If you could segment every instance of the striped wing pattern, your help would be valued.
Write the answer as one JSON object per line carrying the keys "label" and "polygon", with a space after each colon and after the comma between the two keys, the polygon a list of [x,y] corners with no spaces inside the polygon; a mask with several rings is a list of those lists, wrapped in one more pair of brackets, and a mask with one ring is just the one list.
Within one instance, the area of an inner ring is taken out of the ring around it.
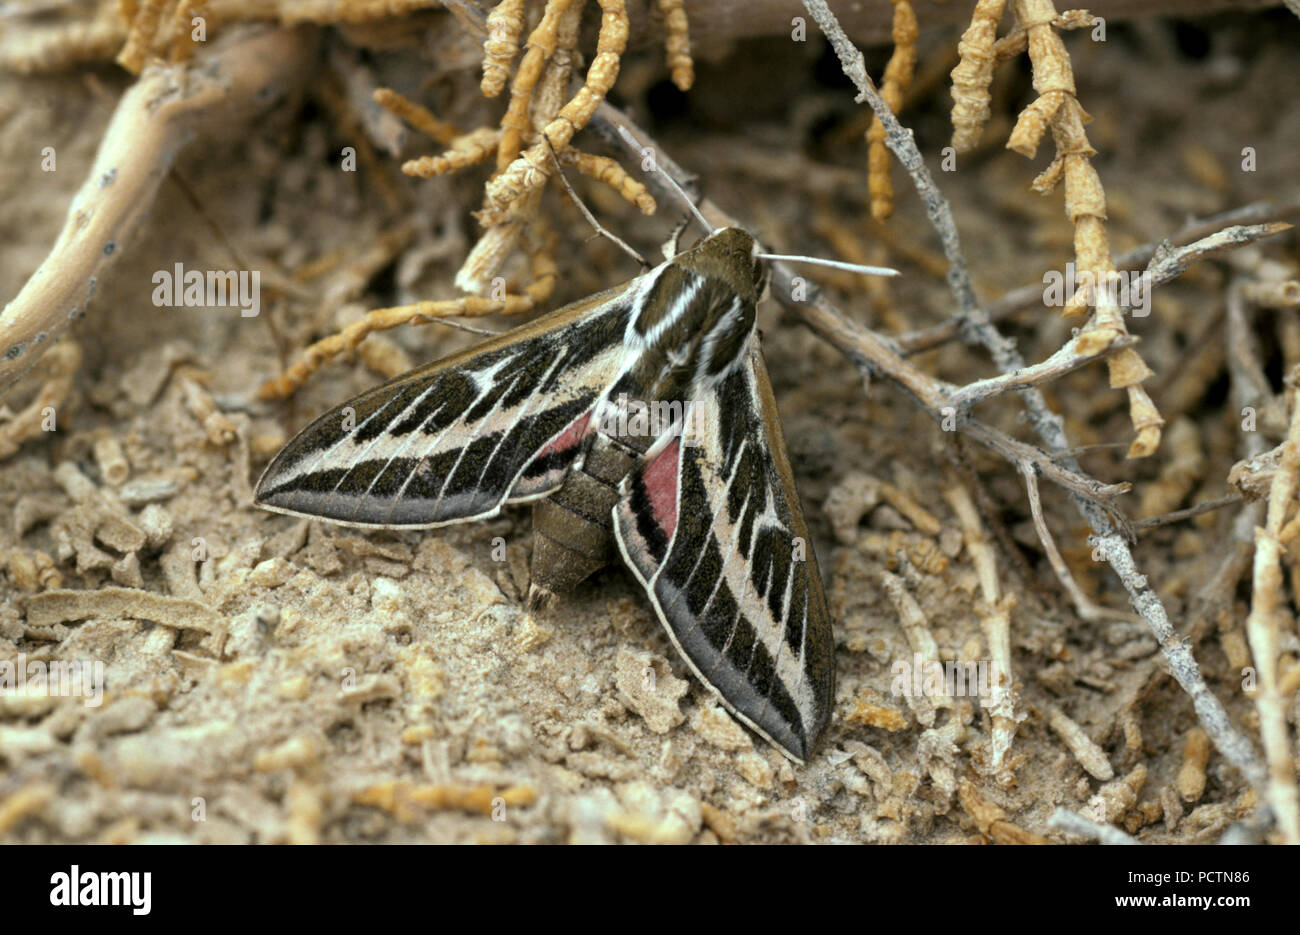
{"label": "striped wing pattern", "polygon": [[[548,497],[578,513],[592,505],[578,490],[603,490],[598,517],[587,517],[580,532],[601,541],[587,550],[603,555],[610,526],[624,561],[639,579],[677,650],[696,674],[737,717],[797,761],[804,762],[831,718],[835,679],[832,630],[816,562],[800,510],[771,389],[753,328],[757,281],[752,237],[728,228],[652,271],[465,351],[412,371],[327,412],[287,443],[257,483],[256,501],[267,509],[365,527],[417,528],[491,517],[508,503]],[[687,422],[654,439],[606,428],[615,392],[686,404]],[[633,468],[620,482],[608,471],[613,445]],[[590,447],[597,432],[603,447]]]}
{"label": "striped wing pattern", "polygon": [[[638,575],[677,649],[697,674],[743,722],[803,762],[831,717],[834,691],[833,635],[821,582],[799,507],[769,384],[756,339],[751,339],[746,359],[693,403],[694,444],[671,445],[624,481],[625,494],[615,511],[615,534],[625,561]],[[675,504],[667,503],[662,478],[676,467]]]}
{"label": "striped wing pattern", "polygon": [[592,410],[625,366],[624,336],[633,306],[626,287],[589,297],[461,354],[431,363],[363,394],[325,414],[294,438],[269,465],[258,484],[257,502],[266,508],[360,526],[414,528],[491,517],[506,503],[537,498],[556,489],[583,452]]}

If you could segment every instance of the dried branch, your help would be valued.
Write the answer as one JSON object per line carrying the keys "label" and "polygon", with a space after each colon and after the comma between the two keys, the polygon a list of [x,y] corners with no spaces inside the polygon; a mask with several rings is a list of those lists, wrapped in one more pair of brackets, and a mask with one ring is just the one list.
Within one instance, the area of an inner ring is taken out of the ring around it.
{"label": "dried branch", "polygon": [[311,46],[307,34],[297,31],[249,27],[222,37],[210,54],[198,56],[190,65],[150,65],[119,102],[88,176],[69,207],[67,222],[46,259],[0,315],[0,393],[18,379],[92,301],[97,286],[153,203],[158,187],[181,150],[238,113],[247,116],[271,106],[303,76],[302,57]]}
{"label": "dried branch", "polygon": [[945,491],[945,496],[957,516],[962,529],[966,548],[979,580],[982,600],[976,605],[990,658],[990,698],[981,703],[991,718],[990,745],[990,766],[995,775],[1002,771],[1016,733],[1019,720],[1015,714],[1015,706],[1018,698],[1015,685],[1010,636],[1010,615],[1015,603],[1014,595],[1001,596],[996,566],[995,551],[986,537],[973,499],[965,486],[956,485]]}
{"label": "dried branch", "polygon": [[1255,529],[1255,552],[1253,568],[1251,610],[1246,622],[1247,635],[1258,676],[1257,692],[1255,698],[1268,767],[1267,796],[1285,844],[1300,844],[1300,793],[1297,789],[1287,718],[1289,699],[1280,691],[1278,666],[1284,617],[1291,623],[1291,615],[1284,608],[1281,535],[1283,523],[1293,503],[1300,474],[1300,400],[1295,399],[1297,373],[1292,373],[1288,380],[1293,409],[1288,436],[1283,446],[1280,467],[1274,474],[1267,501],[1265,527]]}
{"label": "dried branch", "polygon": [[1080,618],[1089,622],[1097,622],[1107,620],[1133,620],[1131,613],[1117,611],[1095,604],[1078,585],[1061,555],[1043,515],[1036,472],[1033,466],[1022,462],[1018,467],[1025,480],[1034,527],[1053,571],[1073,603]]}
{"label": "dried branch", "polygon": [[[948,395],[948,403],[959,414],[964,414],[976,404],[1006,393],[1023,390],[1053,381],[1090,363],[1120,348],[1137,344],[1137,338],[1127,334],[1111,336],[1111,344],[1099,345],[1089,341],[1087,333],[1076,336],[1043,362],[1014,372],[970,383]],[[1092,343],[1085,353],[1081,348]]]}
{"label": "dried branch", "polygon": [[1140,533],[1155,528],[1189,519],[1234,504],[1242,502],[1243,497],[1239,494],[1232,494],[1227,496],[1198,504],[1192,507],[1147,518],[1133,523],[1134,532]]}

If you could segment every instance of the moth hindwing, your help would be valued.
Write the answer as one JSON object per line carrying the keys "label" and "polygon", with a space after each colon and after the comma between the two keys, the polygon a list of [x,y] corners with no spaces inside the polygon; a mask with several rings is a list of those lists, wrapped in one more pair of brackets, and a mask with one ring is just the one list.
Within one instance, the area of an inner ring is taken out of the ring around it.
{"label": "moth hindwing", "polygon": [[738,718],[798,762],[805,760],[830,719],[834,689],[833,636],[820,576],[804,524],[755,330],[755,310],[764,274],[750,235],[728,227],[619,287],[568,306],[464,352],[431,363],[361,395],[320,417],[289,442],[270,464],[257,485],[257,503],[268,509],[368,527],[420,528],[495,516],[505,504],[535,500],[531,603],[544,603],[619,555],[643,587],[674,646],[694,673]]}

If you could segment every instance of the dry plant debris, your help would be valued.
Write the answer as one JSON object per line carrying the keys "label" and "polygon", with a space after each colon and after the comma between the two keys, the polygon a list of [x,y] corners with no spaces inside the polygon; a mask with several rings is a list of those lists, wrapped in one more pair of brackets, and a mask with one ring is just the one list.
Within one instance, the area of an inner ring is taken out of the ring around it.
{"label": "dry plant debris", "polygon": [[[895,114],[901,109],[904,95],[911,84],[916,66],[918,26],[915,14],[908,0],[894,0],[894,8],[892,34],[894,51],[886,67],[881,84],[881,95]],[[868,160],[868,185],[871,198],[871,214],[878,221],[885,221],[892,215],[894,194],[890,172],[892,163],[885,141],[884,124],[874,115],[866,137],[869,145]]]}
{"label": "dry plant debris", "polygon": [[[517,63],[528,10],[527,3],[507,0],[493,9],[484,22],[482,92],[487,98],[501,95],[513,66],[509,103],[498,127],[482,127],[459,135],[424,108],[391,89],[377,89],[374,100],[447,149],[439,156],[424,156],[402,164],[404,174],[430,179],[496,158],[496,170],[485,186],[485,203],[478,217],[486,230],[455,277],[458,288],[470,294],[466,298],[376,310],[346,332],[318,342],[287,373],[263,386],[261,394],[266,400],[290,394],[324,361],[359,344],[368,334],[424,319],[523,314],[538,308],[551,294],[557,269],[548,252],[550,237],[539,213],[542,191],[557,161],[609,186],[648,216],[657,208],[646,188],[611,158],[580,152],[570,145],[575,134],[585,126],[618,77],[620,57],[628,45],[629,23],[622,0],[598,0],[602,16],[596,52],[582,86],[570,97],[568,93],[585,0],[547,0]],[[669,64],[678,87],[687,90],[693,80],[686,20],[680,1],[663,0],[662,9],[668,29]],[[526,233],[530,235],[532,276],[521,294],[498,294],[499,272]]]}
{"label": "dry plant debris", "polygon": [[[1096,152],[1089,143],[1083,125],[1090,120],[1077,99],[1071,59],[1057,30],[1090,26],[1093,19],[1081,10],[1062,19],[1051,0],[1011,0],[1018,27],[1008,38],[995,42],[997,26],[1005,6],[1003,0],[980,0],[960,45],[961,61],[953,71],[953,148],[959,153],[973,150],[988,118],[989,87],[997,61],[1027,50],[1033,66],[1033,86],[1039,97],[1020,114],[1006,147],[1032,159],[1044,134],[1051,129],[1057,152],[1055,159],[1032,183],[1033,190],[1046,195],[1064,180],[1066,214],[1075,228],[1074,245],[1078,275],[1088,277],[1068,301],[1064,314],[1082,314],[1089,306],[1095,310],[1083,330],[1082,346],[1086,349],[1114,349],[1117,337],[1128,335],[1123,309],[1116,301],[1118,277],[1105,228],[1106,206],[1104,189],[1090,159]],[[1111,387],[1125,389],[1129,397],[1131,420],[1137,435],[1129,450],[1129,457],[1148,457],[1158,448],[1164,420],[1141,385],[1152,373],[1135,350],[1127,346],[1108,356]]]}

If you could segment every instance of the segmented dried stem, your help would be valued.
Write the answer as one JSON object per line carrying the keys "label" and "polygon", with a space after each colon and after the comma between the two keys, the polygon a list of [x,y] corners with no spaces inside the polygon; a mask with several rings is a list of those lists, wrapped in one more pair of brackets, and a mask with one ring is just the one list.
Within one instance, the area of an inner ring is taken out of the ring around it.
{"label": "segmented dried stem", "polygon": [[122,3],[122,11],[130,23],[126,42],[116,59],[121,66],[134,74],[139,74],[151,52],[158,33],[164,9],[170,0],[144,0],[140,6],[133,1]]}
{"label": "segmented dried stem", "polygon": [[990,87],[995,63],[994,44],[998,24],[1003,14],[1006,0],[978,0],[970,24],[958,44],[959,62],[951,74],[954,103],[951,116],[953,127],[952,145],[957,153],[969,151],[976,146],[990,115]]}
{"label": "segmented dried stem", "polygon": [[[305,23],[356,26],[398,18],[415,11],[440,5],[440,0],[180,0],[98,0],[90,12],[75,3],[57,4],[36,3],[21,11],[5,7],[5,16],[26,17],[21,28],[0,27],[0,68],[25,74],[53,72],[81,62],[118,60],[122,66],[136,75],[150,61],[184,62],[190,58],[203,39],[213,40],[219,24],[275,21],[287,26]],[[204,19],[204,35],[196,39],[194,17]],[[51,16],[55,8],[69,7],[66,17]]]}
{"label": "segmented dried stem", "polygon": [[378,88],[373,93],[374,102],[404,121],[416,130],[435,141],[444,145],[453,146],[461,135],[455,127],[438,119],[427,109],[390,88]]}
{"label": "segmented dried stem", "polygon": [[195,36],[197,21],[205,21],[202,35],[206,38],[208,12],[207,7],[207,0],[180,0],[172,14],[170,26],[166,33],[170,47],[170,58],[172,62],[187,62],[193,55],[197,47],[198,40]]}
{"label": "segmented dried stem", "polygon": [[[503,170],[518,157],[524,143],[525,135],[531,131],[529,108],[534,92],[546,65],[556,51],[562,21],[570,8],[574,8],[575,0],[549,0],[540,21],[529,36],[525,52],[511,87],[510,103],[501,121],[502,138],[498,156],[498,169]],[[582,5],[580,1],[575,8],[580,12]]]}
{"label": "segmented dried stem", "polygon": [[488,160],[498,148],[501,132],[498,128],[480,128],[453,139],[448,150],[439,156],[424,156],[405,162],[400,169],[404,174],[415,177],[428,178],[452,172]]}
{"label": "segmented dried stem", "polygon": [[[1128,334],[1122,311],[1115,301],[1118,278],[1105,227],[1106,201],[1101,181],[1089,158],[1096,153],[1088,141],[1083,125],[1089,118],[1077,100],[1070,58],[1054,24],[1058,17],[1052,0],[1013,0],[1013,11],[1028,37],[1028,51],[1033,67],[1033,85],[1039,96],[1019,117],[1006,147],[1032,158],[1044,133],[1050,126],[1058,154],[1052,163],[1033,183],[1034,189],[1044,194],[1064,180],[1066,214],[1075,228],[1074,244],[1077,270],[1091,276],[1095,287],[1085,285],[1067,306],[1067,313],[1091,303],[1095,313],[1081,336],[1081,349],[1110,346],[1117,335]],[[1128,392],[1131,421],[1137,434],[1128,451],[1129,458],[1148,457],[1158,448],[1164,420],[1141,383],[1153,374],[1134,348],[1119,350],[1108,359],[1110,386]]]}
{"label": "segmented dried stem", "polygon": [[[303,23],[357,25],[391,19],[438,5],[440,0],[233,0],[99,0],[92,13],[46,24],[38,18],[18,31],[0,30],[0,67],[24,73],[46,72],[84,61],[116,59],[121,66],[136,75],[149,61],[187,62],[202,42],[213,39],[219,23],[276,21],[287,26]],[[196,18],[203,20],[203,32],[196,37]],[[45,12],[39,6],[30,13],[36,18]]]}
{"label": "segmented dried stem", "polygon": [[[993,53],[996,64],[1001,64],[1024,53],[1027,49],[1029,40],[1028,32],[1023,25],[1017,24],[1009,33],[994,44]],[[1069,30],[1089,27],[1095,23],[1096,19],[1088,10],[1075,9],[1066,11],[1052,20],[1052,25],[1059,30]]]}
{"label": "segmented dried stem", "polygon": [[[578,130],[586,124],[617,78],[621,56],[626,48],[629,34],[629,24],[624,0],[598,0],[603,13],[596,54],[589,68],[584,85],[538,135],[546,138],[557,151],[563,151]],[[546,140],[541,139],[517,157],[487,185],[485,210],[504,214],[510,205],[530,190],[541,187],[549,175],[549,152]],[[550,0],[564,10],[572,0]],[[502,154],[508,152],[507,137],[503,137]],[[512,128],[503,118],[503,128],[508,135]],[[522,79],[522,65],[516,84]]]}
{"label": "segmented dried stem", "polygon": [[[529,108],[529,123],[526,138],[529,143],[540,142],[547,126],[555,119],[570,98],[571,80],[574,68],[579,64],[580,57],[577,51],[584,2],[573,5],[561,20],[557,35],[558,43],[533,91]],[[498,168],[508,168],[509,159],[499,159]]]}
{"label": "segmented dried stem", "polygon": [[[895,49],[885,69],[880,89],[881,96],[896,114],[901,108],[904,94],[912,82],[917,58],[918,25],[915,14],[908,0],[892,0],[894,7],[892,37]],[[875,115],[867,133],[869,174],[868,185],[871,212],[874,219],[883,222],[892,215],[894,193],[891,176],[892,161],[885,140],[885,128],[879,117]]]}
{"label": "segmented dried stem", "polygon": [[484,40],[483,76],[480,87],[483,95],[489,98],[499,96],[509,76],[510,68],[519,51],[519,41],[525,25],[524,15],[526,0],[502,0],[487,16],[488,33]]}
{"label": "segmented dried stem", "polygon": [[[620,58],[628,43],[629,25],[624,0],[598,0],[603,14],[595,56],[581,88],[569,99],[568,84],[577,56],[580,20],[585,0],[547,0],[540,19],[530,34],[511,85],[510,102],[498,128],[481,128],[448,140],[449,129],[421,107],[389,91],[375,100],[450,147],[444,154],[409,161],[401,167],[405,174],[426,177],[451,172],[496,156],[497,171],[485,188],[484,207],[478,216],[485,229],[456,276],[456,287],[475,296],[484,294],[529,227],[537,222],[542,190],[554,169],[551,151],[586,174],[609,185],[646,214],[653,213],[656,204],[646,188],[609,159],[570,152],[572,136],[587,123],[618,76]],[[485,52],[483,90],[489,97],[501,92],[524,25],[526,4],[507,0],[486,17],[469,4],[456,4],[457,20],[483,38]],[[672,20],[685,16],[679,9]]]}
{"label": "segmented dried stem", "polygon": [[466,317],[495,314],[516,314],[532,309],[532,302],[525,296],[516,295],[497,300],[475,297],[429,302],[372,310],[362,319],[331,335],[312,344],[303,351],[300,358],[281,375],[266,382],[258,389],[258,398],[265,400],[284,398],[292,394],[317,370],[331,359],[355,349],[371,334],[399,327],[421,318]]}
{"label": "segmented dried stem", "polygon": [[[485,187],[484,207],[478,216],[485,229],[455,277],[457,287],[473,296],[484,294],[529,227],[537,222],[542,190],[554,169],[551,151],[587,175],[609,185],[646,215],[654,212],[656,203],[646,188],[610,159],[571,151],[571,138],[587,123],[618,76],[620,58],[628,43],[629,23],[624,0],[597,0],[603,12],[595,56],[580,89],[569,99],[569,79],[577,59],[580,19],[586,0],[547,0],[511,82],[510,101],[498,128],[482,128],[457,136],[424,108],[386,88],[374,95],[377,102],[449,148],[444,154],[410,160],[401,167],[407,175],[426,177],[448,173],[496,157],[497,171]],[[456,4],[457,20],[482,37],[484,44],[483,92],[491,97],[503,90],[511,62],[515,59],[526,18],[527,1],[505,0],[487,17],[469,4]],[[688,48],[677,41],[686,39],[684,13],[680,5],[668,13],[670,44],[689,60]]]}
{"label": "segmented dried stem", "polygon": [[[119,13],[128,25],[126,40],[117,58],[118,64],[137,75],[149,60],[165,60],[175,63],[183,63],[192,57],[200,41],[195,36],[197,21],[203,21],[202,40],[208,40],[209,23],[208,0],[143,0],[143,5],[130,0],[124,0],[119,5]],[[266,19],[265,14],[246,18]]]}
{"label": "segmented dried stem", "polygon": [[416,11],[442,5],[440,0],[282,0],[268,10],[266,0],[222,0],[222,18],[267,19],[270,12],[286,25],[305,23],[330,24],[356,24],[397,17]]}
{"label": "segmented dried stem", "polygon": [[628,202],[635,205],[643,214],[650,215],[656,210],[656,203],[644,184],[627,173],[620,163],[611,158],[569,150],[561,158],[562,163],[574,166],[583,175],[605,184],[617,191]]}
{"label": "segmented dried stem", "polygon": [[694,68],[691,54],[688,22],[684,8],[684,0],[658,0],[659,9],[664,21],[667,62],[673,82],[678,89],[684,92],[690,89],[694,80]]}
{"label": "segmented dried stem", "polygon": [[[471,295],[483,293],[540,209],[540,195],[555,166],[551,151],[564,158],[574,134],[586,124],[618,76],[620,58],[628,42],[629,26],[624,0],[597,0],[603,13],[596,51],[581,89],[567,101],[567,85],[575,59],[580,14],[585,0],[548,0],[541,20],[532,33],[511,87],[511,102],[501,124],[501,139],[497,154],[498,173],[485,186],[484,206],[479,216],[486,229],[456,275],[456,286]],[[655,205],[647,192],[634,190],[627,183],[626,174],[590,160],[585,167],[599,170],[599,177],[615,186],[623,197],[631,199],[646,213],[652,213]]]}
{"label": "segmented dried stem", "polygon": [[10,25],[0,28],[0,68],[22,74],[41,74],[57,71],[83,62],[111,60],[122,47],[127,35],[126,23],[115,0],[100,0],[92,16],[71,21],[34,19],[20,30]]}

